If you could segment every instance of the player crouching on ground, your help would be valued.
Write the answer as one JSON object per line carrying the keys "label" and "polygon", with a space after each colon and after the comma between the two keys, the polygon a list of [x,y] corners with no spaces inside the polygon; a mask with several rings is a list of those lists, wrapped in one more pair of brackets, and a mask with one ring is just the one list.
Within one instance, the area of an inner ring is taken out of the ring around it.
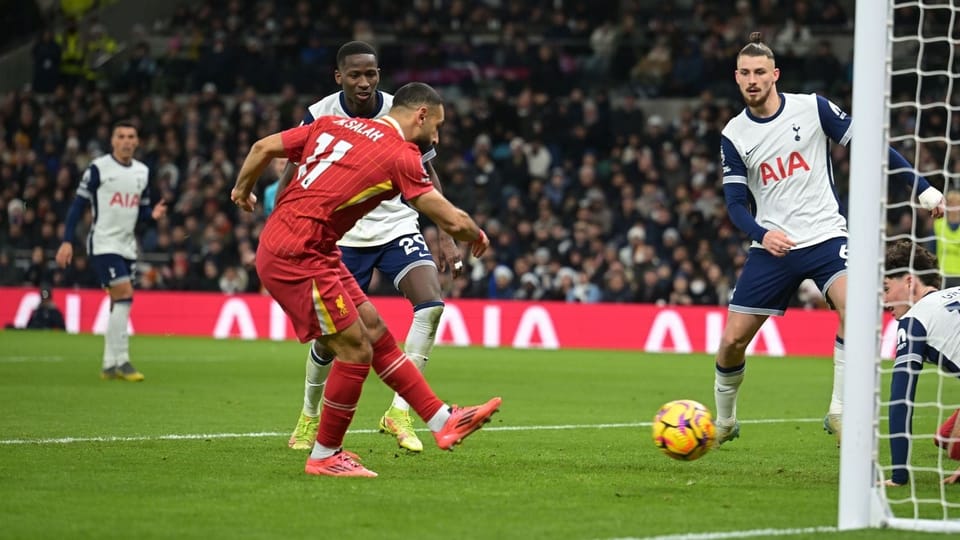
{"label": "player crouching on ground", "polygon": [[[886,274],[883,281],[884,305],[898,321],[897,350],[890,390],[889,425],[892,470],[891,477],[884,482],[888,486],[902,486],[909,483],[909,464],[913,413],[917,383],[925,362],[935,365],[943,372],[960,376],[960,333],[958,329],[957,318],[960,307],[960,286],[940,290],[941,279],[936,257],[926,249],[907,240],[901,240],[887,247],[885,262]],[[938,429],[936,444],[947,450],[950,458],[960,460],[960,431],[957,427],[957,412]],[[960,478],[959,471],[944,479],[944,483],[957,483]]]}

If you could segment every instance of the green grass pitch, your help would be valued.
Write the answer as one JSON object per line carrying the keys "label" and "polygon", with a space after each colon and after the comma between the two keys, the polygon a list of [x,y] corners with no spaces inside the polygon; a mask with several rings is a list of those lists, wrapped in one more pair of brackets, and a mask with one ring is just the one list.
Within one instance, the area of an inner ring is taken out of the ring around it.
{"label": "green grass pitch", "polygon": [[[795,538],[916,538],[922,534],[896,531],[815,532],[804,529],[836,526],[839,451],[820,425],[828,402],[832,363],[824,359],[751,358],[739,403],[742,437],[694,462],[678,462],[661,455],[651,442],[649,422],[660,404],[678,398],[696,399],[712,408],[713,358],[703,355],[656,355],[626,352],[436,348],[426,374],[440,397],[451,403],[474,404],[499,394],[505,401],[494,421],[450,454],[436,449],[428,432],[423,432],[426,449],[420,456],[399,452],[393,439],[374,431],[392,393],[371,373],[345,446],[381,475],[375,479],[317,478],[302,473],[306,454],[285,447],[301,405],[305,347],[300,344],[134,336],[130,342],[134,363],[148,377],[142,384],[98,380],[102,337],[6,331],[0,339],[0,538],[319,538],[342,539],[478,538],[608,539],[710,533],[714,539],[735,531],[789,530]],[[916,493],[934,498],[940,490],[935,474],[920,475]],[[918,444],[916,460],[935,465],[937,448]],[[917,430],[934,430],[936,419],[930,415],[916,418]],[[947,499],[960,504],[960,486],[949,486]],[[925,505],[923,515],[940,517],[940,505]],[[954,403],[960,401],[960,389],[946,385]],[[936,384],[920,386],[930,400]]]}

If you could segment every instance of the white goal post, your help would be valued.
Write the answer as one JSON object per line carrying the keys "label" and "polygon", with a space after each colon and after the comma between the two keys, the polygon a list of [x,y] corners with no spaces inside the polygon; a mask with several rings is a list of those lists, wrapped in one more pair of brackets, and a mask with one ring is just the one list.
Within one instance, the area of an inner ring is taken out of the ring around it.
{"label": "white goal post", "polygon": [[[945,98],[935,105],[946,111],[948,136],[951,117],[960,115],[959,102],[950,95],[955,83],[960,93],[960,76],[954,54],[960,55],[960,44],[955,27],[960,25],[960,0],[857,0],[855,13],[850,184],[848,210],[849,248],[845,337],[846,362],[839,487],[838,526],[840,530],[880,527],[936,532],[960,532],[960,485],[942,486],[928,474],[922,481],[938,485],[922,488],[939,495],[939,501],[911,486],[884,488],[881,481],[889,469],[885,417],[889,389],[881,384],[882,365],[881,360],[881,338],[883,331],[882,288],[884,251],[887,240],[887,185],[891,111],[910,108],[918,119],[929,104],[922,100],[920,86],[925,77],[945,77]],[[917,47],[917,60],[907,72],[917,78],[916,102],[892,106],[891,78],[896,73],[893,59],[895,46],[900,53]],[[919,9],[919,22],[906,37],[894,30],[894,8]],[[925,45],[931,43],[953,48],[946,66],[931,66],[921,60]],[[936,16],[947,16],[950,22],[945,32],[933,36],[923,19],[937,9]],[[914,444],[928,452],[932,435],[914,430]],[[916,147],[929,142],[916,131],[910,136],[894,138]],[[956,188],[956,171],[947,170],[947,159],[938,173]],[[942,457],[937,462],[938,472],[955,469],[958,464]],[[891,500],[912,504],[912,511],[891,511]],[[921,503],[939,504],[943,513],[917,511]],[[945,144],[948,152],[960,143],[947,136],[934,142]],[[943,404],[937,391],[938,410],[957,406],[948,400]],[[915,226],[913,239],[924,243],[932,238],[919,234]],[[917,154],[903,156],[917,167]],[[945,381],[945,385],[960,385],[960,381]],[[917,204],[913,205],[914,218],[918,215]]]}

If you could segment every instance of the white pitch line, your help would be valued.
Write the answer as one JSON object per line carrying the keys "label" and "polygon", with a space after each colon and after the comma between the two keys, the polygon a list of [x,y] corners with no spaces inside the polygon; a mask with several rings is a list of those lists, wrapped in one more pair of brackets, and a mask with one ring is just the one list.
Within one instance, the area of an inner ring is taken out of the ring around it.
{"label": "white pitch line", "polygon": [[838,532],[837,527],[827,526],[781,529],[760,529],[739,531],[717,532],[693,533],[687,533],[655,536],[651,537],[629,537],[610,539],[611,540],[718,540],[734,538],[743,538],[763,536],[790,536],[803,534],[832,533]]}
{"label": "white pitch line", "polygon": [[[33,439],[0,439],[0,445],[57,444],[66,444],[92,442],[133,442],[171,440],[196,440],[217,439],[287,437],[289,432],[250,432],[248,433],[223,433],[177,434],[138,436],[106,436],[84,437],[43,438]],[[556,430],[595,429],[605,429],[649,427],[651,422],[587,424],[516,426],[494,426],[484,427],[483,431],[533,431]],[[813,423],[823,421],[817,418],[801,418],[799,419],[770,419],[742,420],[741,424]],[[349,430],[348,434],[378,434],[380,430],[368,429]],[[423,428],[417,431],[428,431]]]}
{"label": "white pitch line", "polygon": [[44,357],[30,356],[11,356],[7,357],[0,357],[0,363],[16,363],[39,362],[61,362],[65,360],[65,358],[61,356],[48,356]]}

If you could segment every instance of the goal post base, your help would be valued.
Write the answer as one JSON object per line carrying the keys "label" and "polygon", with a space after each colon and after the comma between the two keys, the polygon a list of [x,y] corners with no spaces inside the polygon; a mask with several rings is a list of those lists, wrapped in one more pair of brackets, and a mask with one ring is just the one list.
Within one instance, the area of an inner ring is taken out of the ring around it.
{"label": "goal post base", "polygon": [[956,520],[913,519],[889,517],[884,520],[880,525],[881,527],[900,530],[936,533],[960,533],[960,519]]}

